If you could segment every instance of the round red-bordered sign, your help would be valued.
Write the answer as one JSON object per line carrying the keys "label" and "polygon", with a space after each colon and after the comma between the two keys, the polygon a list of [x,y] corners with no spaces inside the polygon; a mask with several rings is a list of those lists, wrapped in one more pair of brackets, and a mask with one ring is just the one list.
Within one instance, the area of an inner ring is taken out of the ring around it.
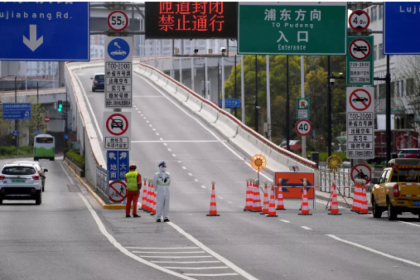
{"label": "round red-bordered sign", "polygon": [[352,12],[349,18],[349,24],[351,28],[355,31],[359,32],[363,31],[367,29],[370,23],[370,18],[368,13],[362,10],[357,10],[353,12]]}
{"label": "round red-bordered sign", "polygon": [[[363,89],[359,88],[360,89],[355,90],[350,94],[349,99],[349,103],[354,110],[359,111],[363,111],[370,107],[372,99],[372,98],[369,92]],[[357,92],[361,92],[363,94],[357,94]]]}
{"label": "round red-bordered sign", "polygon": [[119,11],[114,11],[108,15],[108,20],[107,20],[109,28],[113,30],[114,31],[119,32],[124,30],[128,27],[128,23],[129,23],[127,15],[122,11],[121,11],[117,10]]}
{"label": "round red-bordered sign", "polygon": [[45,116],[44,118],[44,122],[48,123],[50,121],[50,117],[49,116]]}
{"label": "round red-bordered sign", "polygon": [[109,198],[112,202],[119,203],[123,201],[126,197],[127,190],[126,189],[126,185],[124,182],[120,181],[113,181],[109,186],[109,192],[108,194]]}
{"label": "round red-bordered sign", "polygon": [[352,58],[358,60],[363,60],[369,57],[369,56],[371,52],[371,47],[368,41],[367,41],[363,39],[359,38],[352,41],[349,46],[349,53]]}
{"label": "round red-bordered sign", "polygon": [[299,120],[296,124],[295,128],[297,133],[302,136],[306,136],[309,135],[312,130],[312,125],[310,121],[308,120]]}
{"label": "round red-bordered sign", "polygon": [[128,129],[129,125],[127,118],[123,115],[117,113],[110,116],[109,116],[106,122],[106,127],[109,133],[110,133],[115,136],[120,136],[124,134]]}
{"label": "round red-bordered sign", "polygon": [[368,165],[364,164],[356,164],[351,170],[351,178],[354,183],[355,181],[355,179],[361,179],[366,180],[366,184],[368,184],[371,180],[372,174],[371,169]]}

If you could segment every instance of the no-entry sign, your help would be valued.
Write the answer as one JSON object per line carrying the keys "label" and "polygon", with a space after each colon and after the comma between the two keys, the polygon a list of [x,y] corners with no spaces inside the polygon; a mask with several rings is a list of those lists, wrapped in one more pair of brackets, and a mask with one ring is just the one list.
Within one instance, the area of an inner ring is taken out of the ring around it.
{"label": "no-entry sign", "polygon": [[118,113],[112,112],[104,112],[104,117],[105,125],[104,136],[125,136],[130,138],[131,134],[130,124],[131,120],[131,113],[129,112],[122,112]]}
{"label": "no-entry sign", "polygon": [[354,183],[356,179],[361,179],[366,180],[366,184],[368,184],[370,182],[372,175],[371,169],[368,165],[364,164],[358,164],[354,166],[351,171],[351,178]]}
{"label": "no-entry sign", "polygon": [[371,47],[370,43],[366,40],[361,38],[360,38],[353,40],[350,44],[349,51],[349,55],[350,53],[351,57],[357,60],[363,60],[368,58],[371,52]]}
{"label": "no-entry sign", "polygon": [[354,88],[354,89],[351,93],[348,100],[351,107],[356,111],[364,111],[369,108],[372,104],[372,96],[368,91],[363,88]]}
{"label": "no-entry sign", "polygon": [[44,118],[44,122],[48,123],[50,121],[50,117],[49,116],[45,116]]}
{"label": "no-entry sign", "polygon": [[373,45],[374,40],[373,36],[364,36],[360,37],[352,36],[348,36],[348,53],[346,57],[346,63],[347,67],[346,76],[346,82],[348,86],[352,86],[373,85],[374,80],[373,79],[374,53],[370,50]]}

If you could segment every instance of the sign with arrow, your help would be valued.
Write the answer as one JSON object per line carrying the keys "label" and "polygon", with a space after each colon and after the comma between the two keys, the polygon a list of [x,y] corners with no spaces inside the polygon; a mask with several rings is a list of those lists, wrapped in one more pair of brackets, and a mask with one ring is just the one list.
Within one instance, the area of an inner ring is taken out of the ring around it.
{"label": "sign with arrow", "polygon": [[107,151],[107,169],[109,173],[109,180],[124,180],[125,178],[126,173],[128,173],[129,165],[129,152],[127,151]]}
{"label": "sign with arrow", "polygon": [[2,43],[0,50],[0,60],[47,61],[90,61],[90,6],[89,2],[75,2],[71,3],[63,2],[0,2],[0,9],[1,21],[0,36]]}
{"label": "sign with arrow", "polygon": [[[225,98],[225,108],[230,108],[241,107],[241,99],[229,98]],[[222,99],[219,99],[219,104],[221,108],[222,106]]]}
{"label": "sign with arrow", "polygon": [[279,186],[279,180],[281,177],[281,184],[283,192],[283,199],[301,199],[303,191],[303,180],[306,179],[308,184],[306,186],[308,195],[308,199],[315,199],[315,192],[314,188],[315,184],[315,180],[314,173],[308,172],[275,172],[274,177],[274,182],[276,182],[276,185]]}

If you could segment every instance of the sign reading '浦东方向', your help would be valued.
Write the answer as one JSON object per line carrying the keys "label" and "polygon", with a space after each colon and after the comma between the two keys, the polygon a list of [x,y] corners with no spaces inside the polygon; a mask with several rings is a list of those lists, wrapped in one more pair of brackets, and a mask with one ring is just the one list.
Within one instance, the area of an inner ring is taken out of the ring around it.
{"label": "sign reading '\u6d66\u4e1c\u65b9\u5411'", "polygon": [[145,33],[146,39],[204,39],[217,38],[236,39],[237,35],[237,2],[146,2],[145,4],[147,15],[145,24],[146,28]]}
{"label": "sign reading '\u6d66\u4e1c\u65b9\u5411'", "polygon": [[275,3],[269,2],[245,2],[239,3],[238,10],[238,52],[241,54],[280,54],[303,55],[346,55],[347,25],[347,3],[343,2],[333,3],[334,2],[293,3],[279,2]]}

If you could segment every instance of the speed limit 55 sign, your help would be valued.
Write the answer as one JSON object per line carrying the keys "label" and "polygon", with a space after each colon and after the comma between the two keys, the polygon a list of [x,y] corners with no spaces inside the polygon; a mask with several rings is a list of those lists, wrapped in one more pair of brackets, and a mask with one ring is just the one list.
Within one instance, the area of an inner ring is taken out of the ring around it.
{"label": "speed limit 55 sign", "polygon": [[312,125],[310,121],[308,120],[299,120],[296,124],[296,131],[299,135],[304,136],[305,136],[309,135],[312,130]]}
{"label": "speed limit 55 sign", "polygon": [[114,11],[108,15],[108,24],[109,28],[113,30],[113,31],[120,32],[126,29],[129,23],[127,15],[122,11]]}

